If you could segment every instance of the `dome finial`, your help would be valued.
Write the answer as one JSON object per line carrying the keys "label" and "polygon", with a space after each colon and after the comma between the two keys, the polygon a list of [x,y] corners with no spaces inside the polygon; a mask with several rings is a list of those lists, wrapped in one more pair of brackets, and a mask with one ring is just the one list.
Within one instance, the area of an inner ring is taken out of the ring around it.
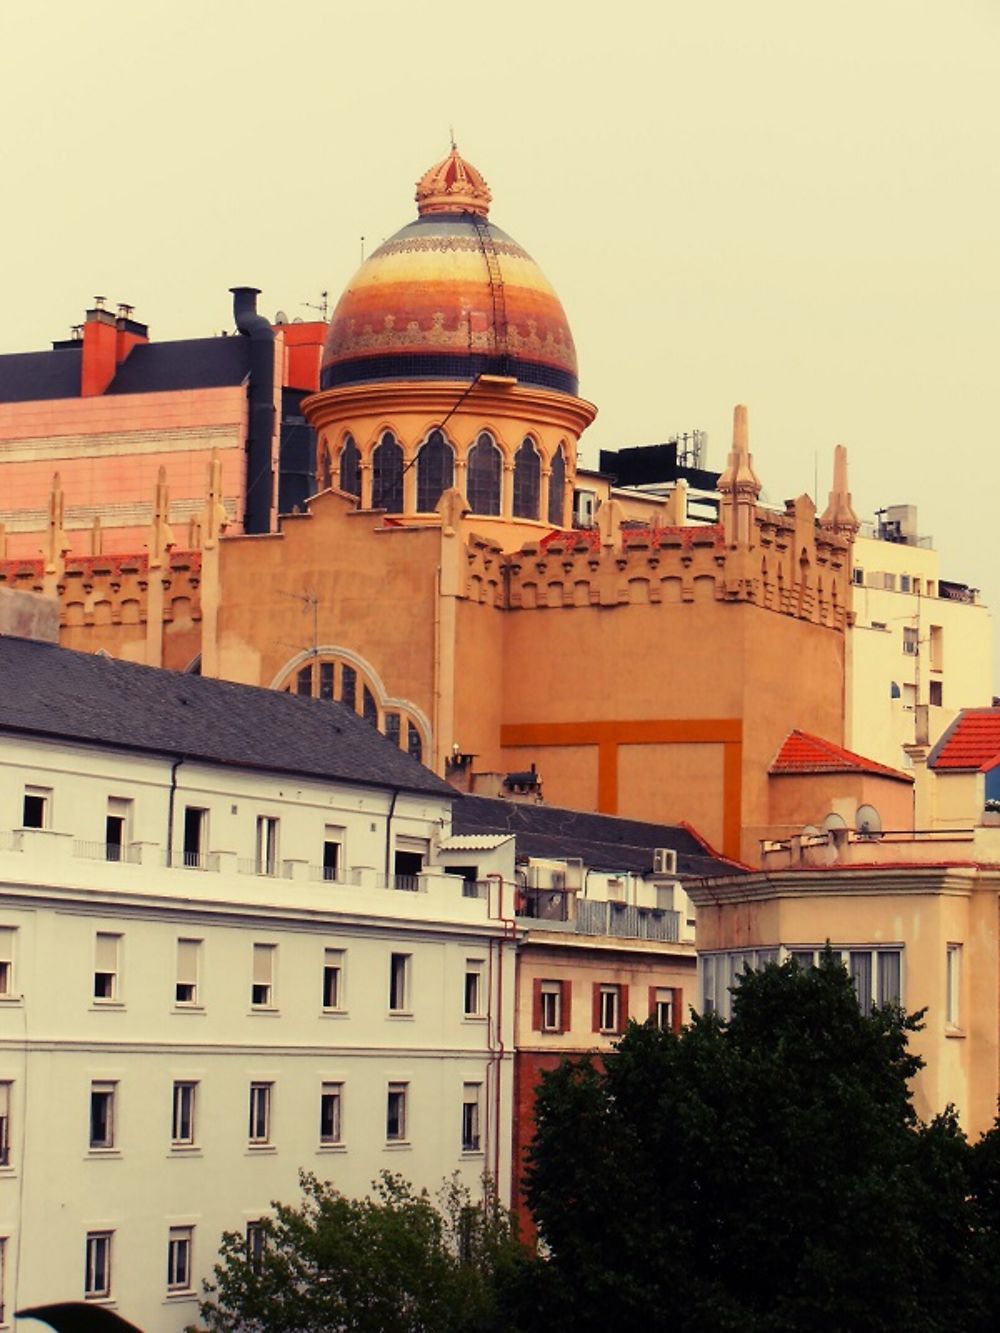
{"label": "dome finial", "polygon": [[435,213],[473,213],[484,217],[488,216],[491,194],[483,176],[459,154],[452,131],[451,138],[451,149],[447,157],[427,171],[417,184],[416,197],[420,216]]}

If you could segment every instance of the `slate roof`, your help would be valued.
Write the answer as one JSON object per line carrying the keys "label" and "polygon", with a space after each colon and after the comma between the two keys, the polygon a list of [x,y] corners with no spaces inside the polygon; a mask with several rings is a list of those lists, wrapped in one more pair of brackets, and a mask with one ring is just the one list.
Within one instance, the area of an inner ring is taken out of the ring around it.
{"label": "slate roof", "polygon": [[0,636],[0,730],[191,759],[231,766],[452,797],[455,791],[345,706],[271,690],[138,665],[9,636]]}
{"label": "slate roof", "polygon": [[[249,373],[250,339],[241,335],[137,344],[119,367],[105,394],[112,395],[190,390],[240,385]],[[80,397],[82,342],[76,347],[0,356],[0,402],[42,401]]]}
{"label": "slate roof", "polygon": [[823,739],[796,729],[789,733],[769,769],[771,775],[849,773],[864,773],[912,783],[913,775],[882,764]]}
{"label": "slate roof", "polygon": [[474,833],[515,833],[518,858],[524,856],[554,859],[579,856],[587,867],[600,870],[652,873],[654,847],[669,847],[677,850],[679,877],[742,874],[746,868],[714,853],[687,827],[644,822],[540,804],[464,795],[454,802],[452,830],[454,835],[470,835]]}
{"label": "slate roof", "polygon": [[80,397],[82,342],[78,348],[0,355],[0,402],[38,401]]}
{"label": "slate roof", "polygon": [[933,748],[928,758],[928,767],[937,770],[960,770],[989,771],[1000,762],[1000,709],[965,709],[954,720]]}

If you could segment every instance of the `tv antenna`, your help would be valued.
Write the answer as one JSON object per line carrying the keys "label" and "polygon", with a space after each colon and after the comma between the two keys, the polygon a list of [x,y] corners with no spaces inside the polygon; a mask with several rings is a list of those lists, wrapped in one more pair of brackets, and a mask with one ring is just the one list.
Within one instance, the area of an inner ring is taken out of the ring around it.
{"label": "tv antenna", "polygon": [[325,323],[329,318],[329,305],[328,301],[329,293],[327,289],[320,292],[320,303],[306,302],[300,303],[306,308],[318,311],[321,315]]}

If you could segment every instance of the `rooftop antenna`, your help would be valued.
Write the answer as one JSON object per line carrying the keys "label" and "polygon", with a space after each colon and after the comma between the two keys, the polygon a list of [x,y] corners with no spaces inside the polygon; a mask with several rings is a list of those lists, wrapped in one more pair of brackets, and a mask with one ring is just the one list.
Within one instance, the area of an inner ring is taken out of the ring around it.
{"label": "rooftop antenna", "polygon": [[361,235],[360,240],[360,251],[361,263],[364,263],[365,255],[365,239],[364,235]]}
{"label": "rooftop antenna", "polygon": [[327,289],[320,292],[320,303],[305,302],[301,303],[304,307],[318,311],[321,315],[324,322],[328,320],[329,316],[328,301],[329,293]]}
{"label": "rooftop antenna", "polygon": [[449,136],[451,148],[452,151],[457,151],[457,146],[454,134],[453,126],[449,124]]}

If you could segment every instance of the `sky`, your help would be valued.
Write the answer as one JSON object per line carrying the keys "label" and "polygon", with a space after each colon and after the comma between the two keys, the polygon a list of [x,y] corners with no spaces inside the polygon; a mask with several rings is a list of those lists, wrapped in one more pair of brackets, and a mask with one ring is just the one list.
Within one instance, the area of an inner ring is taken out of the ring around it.
{"label": "sky", "polygon": [[772,503],[807,491],[826,503],[835,443],[847,445],[855,507],[863,519],[885,504],[911,503],[942,555],[942,575],[978,586],[1000,608],[1000,562],[995,558],[999,436],[993,390],[1000,354],[1000,0],[841,0],[833,6],[782,0],[620,0],[614,5],[553,0],[453,7],[398,0],[209,0],[0,0],[0,170],[6,257],[0,353],[44,348],[80,321],[94,294],[131,303],[156,340],[203,336],[232,327],[230,286],[257,285],[262,311],[309,318],[325,290],[333,303],[366,253],[414,217],[413,184],[455,141],[492,187],[492,218],[532,253],[561,297],[577,344],[582,394],[600,409],[582,444],[583,463],[596,466],[597,449],[656,442],[693,427],[709,432],[708,465],[724,466],[735,403],[747,403],[754,464]]}

